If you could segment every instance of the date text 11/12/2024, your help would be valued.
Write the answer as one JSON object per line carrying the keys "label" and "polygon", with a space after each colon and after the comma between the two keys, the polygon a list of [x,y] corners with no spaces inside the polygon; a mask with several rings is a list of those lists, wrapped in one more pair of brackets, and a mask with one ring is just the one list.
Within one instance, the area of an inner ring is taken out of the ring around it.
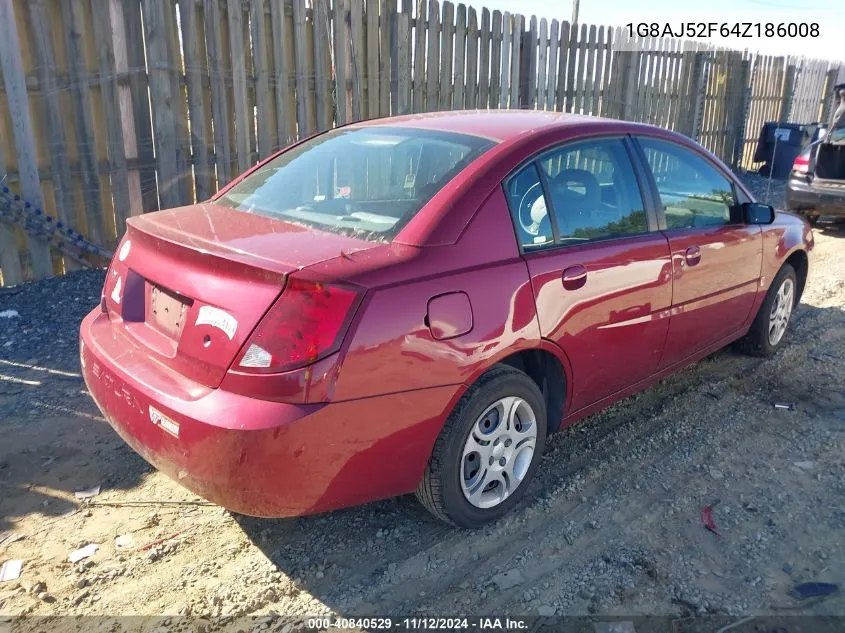
{"label": "date text 11/12/2024", "polygon": [[438,630],[511,631],[528,630],[530,626],[530,620],[526,618],[494,617],[409,617],[401,618],[379,617],[325,617],[323,618],[312,618],[307,621],[307,628],[320,631],[335,629],[348,630],[352,629],[375,630]]}
{"label": "date text 11/12/2024", "polygon": [[625,28],[629,37],[702,38],[816,38],[820,36],[820,27],[818,23],[792,22],[775,23],[771,22],[738,22],[730,23],[708,22],[684,22],[674,23],[643,22],[626,24]]}

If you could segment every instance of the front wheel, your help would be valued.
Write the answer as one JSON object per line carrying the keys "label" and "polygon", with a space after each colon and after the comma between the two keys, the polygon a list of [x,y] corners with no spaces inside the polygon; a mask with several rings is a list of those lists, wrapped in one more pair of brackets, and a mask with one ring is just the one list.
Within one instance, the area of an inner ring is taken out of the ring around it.
{"label": "front wheel", "polygon": [[749,353],[758,356],[769,356],[775,353],[784,343],[786,330],[796,303],[798,289],[796,273],[791,265],[785,264],[775,277],[748,333],[741,342],[742,347]]}
{"label": "front wheel", "polygon": [[484,374],[462,397],[449,417],[438,438],[424,475],[416,492],[418,500],[437,518],[461,527],[476,528],[497,519],[509,511],[524,494],[537,466],[545,444],[547,424],[545,402],[537,384],[521,370],[500,364]]}

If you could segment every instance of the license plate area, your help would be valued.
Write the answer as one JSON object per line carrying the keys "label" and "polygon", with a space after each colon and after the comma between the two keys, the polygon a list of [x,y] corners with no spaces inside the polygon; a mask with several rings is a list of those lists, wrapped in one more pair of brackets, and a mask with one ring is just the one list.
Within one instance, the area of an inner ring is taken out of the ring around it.
{"label": "license plate area", "polygon": [[192,301],[158,285],[152,285],[150,296],[150,306],[151,324],[158,330],[174,339],[178,339],[184,326],[187,313]]}

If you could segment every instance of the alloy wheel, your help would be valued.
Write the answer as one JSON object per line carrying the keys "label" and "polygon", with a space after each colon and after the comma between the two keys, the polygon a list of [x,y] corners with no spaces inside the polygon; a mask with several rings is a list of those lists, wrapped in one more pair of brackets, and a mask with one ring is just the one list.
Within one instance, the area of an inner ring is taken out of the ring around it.
{"label": "alloy wheel", "polygon": [[776,347],[783,337],[793,310],[794,302],[794,295],[795,287],[792,279],[786,277],[778,290],[771,308],[769,320],[768,332],[769,344]]}

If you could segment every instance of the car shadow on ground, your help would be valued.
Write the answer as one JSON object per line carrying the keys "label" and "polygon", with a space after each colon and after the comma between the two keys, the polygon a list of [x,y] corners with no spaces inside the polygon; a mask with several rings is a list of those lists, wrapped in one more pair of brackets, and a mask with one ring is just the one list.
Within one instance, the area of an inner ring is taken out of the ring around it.
{"label": "car shadow on ground", "polygon": [[0,417],[0,462],[0,533],[12,529],[16,520],[25,516],[41,516],[45,522],[66,516],[78,510],[84,503],[74,495],[98,486],[102,489],[132,489],[153,469],[119,439],[88,396],[78,368],[66,367],[59,369],[0,356]]}
{"label": "car shadow on ground", "polygon": [[[414,560],[420,578],[431,577],[434,567],[427,569],[429,554],[437,551],[440,542],[464,542],[467,558],[514,555],[497,551],[502,542],[521,541],[525,525],[519,514],[538,504],[598,461],[616,464],[621,471],[640,468],[635,454],[628,449],[628,441],[646,441],[663,433],[660,414],[668,402],[678,398],[719,397],[717,385],[730,381],[739,392],[761,391],[771,402],[786,401],[799,407],[833,430],[845,432],[845,394],[824,387],[826,381],[835,380],[826,367],[845,360],[831,355],[819,334],[832,330],[845,331],[845,310],[801,305],[796,312],[791,336],[795,345],[808,346],[810,361],[818,367],[818,385],[795,385],[767,371],[756,371],[777,360],[746,356],[731,345],[648,389],[551,437],[547,452],[553,455],[543,462],[526,498],[514,512],[515,520],[476,532],[458,529],[436,521],[410,495],[316,516],[272,520],[233,515],[243,532],[279,570],[323,604],[345,615],[375,615],[408,600],[414,600],[421,588],[407,581],[392,583],[397,566],[408,576],[407,561]],[[442,569],[444,588],[456,581],[447,560],[447,569]],[[567,516],[547,519],[553,523],[566,522]],[[485,540],[498,544],[492,549],[486,548]],[[383,587],[376,595],[366,588]],[[472,586],[479,579],[467,578]],[[350,595],[356,595],[360,600],[351,601]],[[686,494],[681,489],[672,494]],[[573,497],[572,506],[580,502]]]}

